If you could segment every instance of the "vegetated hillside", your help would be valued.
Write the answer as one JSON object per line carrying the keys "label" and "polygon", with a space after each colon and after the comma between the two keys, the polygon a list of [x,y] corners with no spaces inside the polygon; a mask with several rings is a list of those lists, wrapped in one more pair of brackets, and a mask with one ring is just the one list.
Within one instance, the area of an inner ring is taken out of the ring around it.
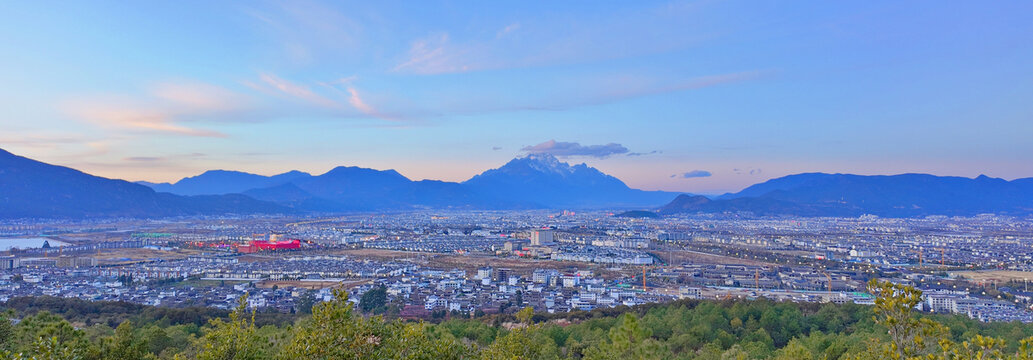
{"label": "vegetated hillside", "polygon": [[[372,303],[374,296],[363,296],[358,307],[347,301],[347,294],[338,290],[336,300],[317,304],[310,309],[299,309],[302,319],[292,325],[287,321],[264,321],[265,326],[255,325],[243,299],[239,308],[226,319],[224,310],[164,309],[109,302],[95,303],[59,298],[15,299],[0,308],[9,308],[20,321],[16,326],[0,315],[0,358],[29,358],[54,352],[84,359],[171,357],[178,354],[187,358],[308,359],[352,358],[357,359],[496,359],[500,358],[545,359],[866,359],[891,358],[895,348],[888,345],[894,339],[907,340],[902,346],[925,359],[969,359],[979,351],[997,350],[1005,360],[1033,354],[1033,349],[1019,347],[1021,340],[1033,336],[1033,325],[1014,323],[981,323],[959,316],[920,316],[922,323],[908,314],[917,297],[905,297],[914,290],[883,283],[875,293],[896,294],[875,307],[850,304],[778,303],[766,300],[685,301],[552,314],[530,312],[528,308],[518,312],[469,319],[465,314],[434,312],[437,325],[384,319],[360,313],[360,308],[392,318],[399,312],[395,304]],[[975,333],[996,338],[992,344],[973,342]],[[906,335],[913,331],[926,334],[922,343]],[[196,321],[214,316],[221,317],[199,328]],[[74,320],[80,327],[74,327],[48,310]],[[889,323],[903,324],[892,331],[884,326]],[[257,314],[260,320],[268,314]]]}
{"label": "vegetated hillside", "polygon": [[[41,312],[48,312],[61,317],[69,322],[87,327],[97,324],[113,328],[125,321],[131,321],[138,324],[160,323],[164,326],[181,325],[194,326],[199,328],[207,324],[210,320],[227,317],[231,311],[212,307],[195,306],[179,308],[161,307],[117,301],[90,301],[74,298],[67,298],[48,296],[16,297],[0,303],[0,309],[8,309],[20,316],[32,315]],[[292,324],[300,315],[271,312],[256,313],[256,321],[259,326],[270,325],[284,326]]]}
{"label": "vegetated hillside", "polygon": [[805,173],[778,178],[751,186],[737,193],[723,195],[715,199],[680,196],[660,209],[661,214],[683,213],[748,212],[758,215],[838,216],[857,216],[867,214],[890,217],[910,217],[934,215],[969,216],[987,213],[1025,215],[1033,213],[1033,182],[1028,179],[1006,180],[981,176],[976,178],[948,177],[923,174],[907,174],[883,176],[871,176],[843,174]]}
{"label": "vegetated hillside", "polygon": [[657,218],[660,216],[655,212],[651,211],[637,210],[628,211],[624,212],[614,215],[615,217],[632,218]]}
{"label": "vegetated hillside", "polygon": [[278,213],[288,210],[280,206],[241,195],[183,196],[157,192],[145,186],[124,181],[93,176],[70,168],[52,165],[18,156],[0,149],[0,218],[73,218],[96,217],[152,217],[190,215]]}

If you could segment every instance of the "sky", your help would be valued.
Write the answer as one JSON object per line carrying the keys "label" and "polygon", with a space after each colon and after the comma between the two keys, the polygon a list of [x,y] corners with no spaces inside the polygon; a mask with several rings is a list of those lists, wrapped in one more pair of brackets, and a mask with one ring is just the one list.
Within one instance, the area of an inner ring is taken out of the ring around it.
{"label": "sky", "polygon": [[172,181],[211,169],[237,170],[269,175],[296,169],[318,174],[340,165],[395,169],[410,178],[460,181],[519,156],[545,152],[571,163],[587,163],[637,188],[712,194],[735,191],[767,179],[802,172],[874,174],[923,173],[972,177],[982,174],[1009,179],[1033,176],[1033,2],[891,1],[567,1],[545,2],[471,1],[191,1],[73,1],[0,1],[0,147],[16,154],[102,176],[129,180]]}

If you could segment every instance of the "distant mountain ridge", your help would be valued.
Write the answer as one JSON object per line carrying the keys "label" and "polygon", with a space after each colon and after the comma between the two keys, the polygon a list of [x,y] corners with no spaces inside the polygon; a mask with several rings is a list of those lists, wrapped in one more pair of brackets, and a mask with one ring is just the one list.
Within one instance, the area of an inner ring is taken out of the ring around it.
{"label": "distant mountain ridge", "polygon": [[924,174],[876,175],[804,173],[769,180],[749,187],[737,193],[724,194],[712,200],[698,197],[680,196],[660,209],[661,214],[685,213],[748,212],[758,215],[847,216],[869,214],[890,217],[909,217],[935,215],[968,216],[986,213],[1021,215],[1033,214],[1033,179],[1028,178],[1009,181],[984,175],[974,178],[939,176]]}
{"label": "distant mountain ridge", "polygon": [[0,148],[0,218],[76,218],[99,217],[157,217],[197,215],[283,213],[291,210],[275,204],[259,201],[243,195],[182,196],[166,193],[159,193],[145,186],[124,181],[93,176],[70,168],[52,165],[15,155]]}
{"label": "distant mountain ridge", "polygon": [[308,178],[313,175],[296,170],[272,176],[265,176],[237,171],[219,170],[210,170],[196,176],[184,178],[174,183],[153,183],[142,181],[136,183],[151,187],[154,191],[165,192],[181,195],[215,195],[237,193],[242,193],[251,189],[270,187],[281,185],[300,179]]}
{"label": "distant mountain ridge", "polygon": [[241,193],[259,200],[274,202],[295,209],[313,211],[346,211],[399,210],[429,208],[464,208],[495,209],[572,207],[577,208],[604,207],[653,207],[666,202],[677,193],[648,192],[628,188],[623,182],[584,164],[571,166],[550,155],[536,155],[514,159],[500,168],[486,171],[463,183],[430,180],[414,181],[393,170],[378,170],[356,167],[337,167],[323,174],[315,176],[296,171],[270,177],[233,171],[210,171],[169,184],[150,184],[155,190],[183,194],[216,194]]}
{"label": "distant mountain ridge", "polygon": [[[169,184],[133,183],[90,175],[73,169],[39,162],[0,150],[0,218],[35,217],[43,218],[124,217],[157,217],[191,215],[251,214],[438,209],[616,208],[632,209],[657,208],[660,214],[697,213],[747,213],[759,216],[854,216],[869,214],[890,217],[909,217],[933,215],[966,216],[987,213],[1014,215],[1033,215],[1033,178],[1006,180],[984,176],[973,178],[936,176],[924,174],[872,175],[805,173],[773,179],[716,198],[630,188],[620,180],[585,164],[570,165],[548,155],[531,155],[512,160],[498,168],[486,171],[460,183],[428,180],[414,181],[393,170],[378,170],[355,167],[338,167],[318,176],[294,170],[270,177],[234,171],[213,170]],[[207,194],[188,196],[158,191],[142,184],[183,194]]]}

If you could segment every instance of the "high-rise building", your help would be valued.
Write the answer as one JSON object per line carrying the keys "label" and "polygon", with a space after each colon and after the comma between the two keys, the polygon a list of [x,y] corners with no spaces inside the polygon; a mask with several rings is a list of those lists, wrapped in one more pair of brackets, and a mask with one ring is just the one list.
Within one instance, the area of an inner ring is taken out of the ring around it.
{"label": "high-rise building", "polygon": [[540,246],[544,244],[549,244],[553,243],[554,237],[552,230],[536,230],[531,233],[531,246]]}
{"label": "high-rise building", "polygon": [[0,269],[12,269],[18,266],[17,258],[13,256],[0,256]]}
{"label": "high-rise building", "polygon": [[499,269],[495,269],[496,279],[497,282],[506,283],[511,275],[512,274],[512,270],[507,268],[497,268]]}
{"label": "high-rise building", "polygon": [[533,271],[532,278],[533,283],[545,284],[549,284],[553,278],[558,277],[559,275],[558,271],[549,269],[537,269]]}
{"label": "high-rise building", "polygon": [[490,280],[492,278],[493,270],[491,267],[482,267],[477,270],[477,274],[475,278],[478,279],[484,279],[486,278]]}

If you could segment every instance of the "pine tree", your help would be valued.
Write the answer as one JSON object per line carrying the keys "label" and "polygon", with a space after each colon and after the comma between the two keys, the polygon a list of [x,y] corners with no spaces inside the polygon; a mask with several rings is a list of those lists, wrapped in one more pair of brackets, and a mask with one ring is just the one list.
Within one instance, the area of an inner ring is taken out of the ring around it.
{"label": "pine tree", "polygon": [[210,321],[210,327],[198,341],[196,345],[197,351],[197,359],[204,360],[249,360],[261,358],[261,340],[255,333],[254,317],[256,313],[252,312],[248,318],[247,303],[248,294],[246,293],[239,298],[237,307],[230,315],[228,322],[221,319],[214,319]]}

